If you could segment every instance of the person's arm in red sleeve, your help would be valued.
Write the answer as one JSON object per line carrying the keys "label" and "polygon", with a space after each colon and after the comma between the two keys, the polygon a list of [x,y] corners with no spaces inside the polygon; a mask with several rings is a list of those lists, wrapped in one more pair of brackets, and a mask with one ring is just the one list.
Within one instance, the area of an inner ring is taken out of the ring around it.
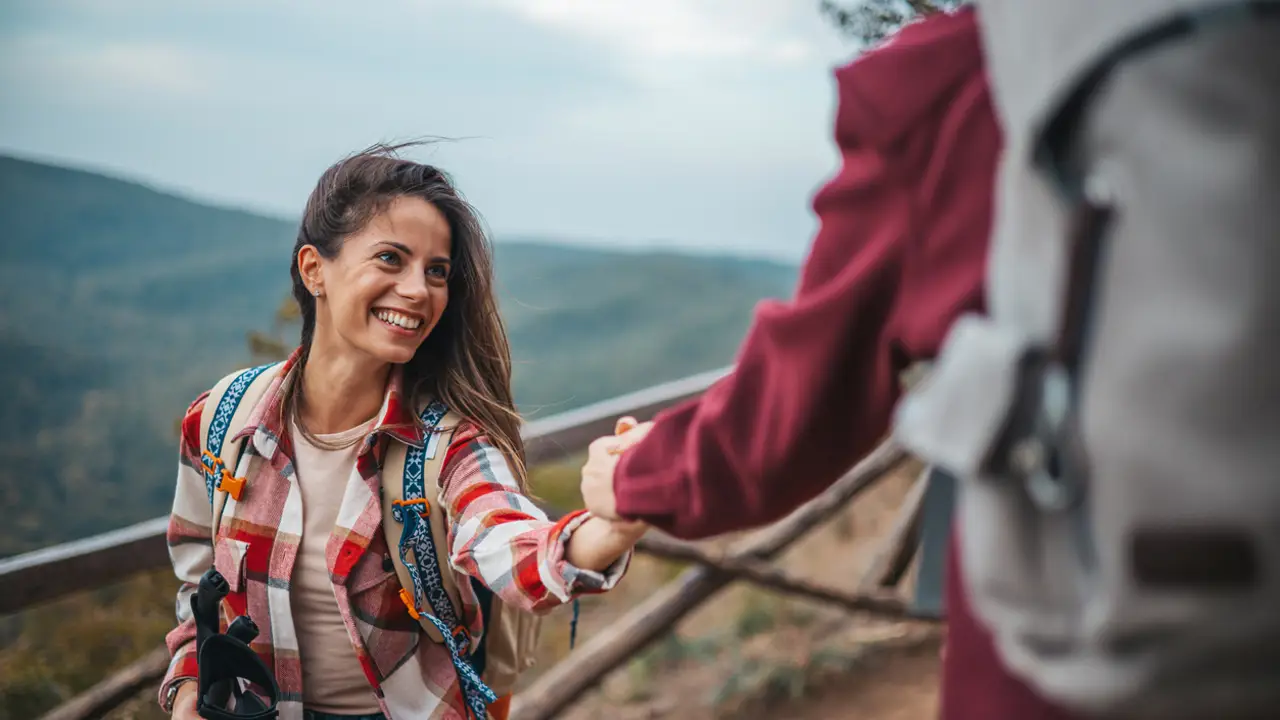
{"label": "person's arm in red sleeve", "polygon": [[995,168],[999,155],[999,133],[983,73],[979,34],[972,10],[934,16],[906,28],[891,41],[838,72],[840,96],[836,138],[843,160],[840,172],[816,196],[813,206],[821,222],[794,301],[762,303],[738,357],[735,371],[698,398],[658,415],[645,437],[623,454],[613,473],[613,502],[619,516],[640,519],[683,538],[698,538],[775,521],[827,487],[866,454],[886,432],[899,392],[897,376],[907,363],[932,357],[957,314],[980,309]]}
{"label": "person's arm in red sleeve", "polygon": [[842,171],[815,197],[814,206],[821,223],[793,302],[762,302],[738,356],[735,370],[699,398],[660,414],[647,437],[623,455],[613,477],[619,515],[644,521],[681,537],[701,537],[768,523],[820,492],[868,451],[884,433],[897,395],[894,364],[890,358],[888,321],[896,301],[910,199],[877,149],[855,146],[844,137]]}

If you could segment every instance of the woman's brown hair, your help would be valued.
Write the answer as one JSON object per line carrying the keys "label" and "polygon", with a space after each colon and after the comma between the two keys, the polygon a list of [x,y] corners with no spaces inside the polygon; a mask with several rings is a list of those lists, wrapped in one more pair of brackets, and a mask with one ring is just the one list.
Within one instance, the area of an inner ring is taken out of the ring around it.
{"label": "woman's brown hair", "polygon": [[[316,303],[299,272],[298,251],[310,244],[327,260],[338,256],[345,238],[363,229],[397,197],[419,197],[437,208],[446,217],[451,233],[451,269],[448,282],[449,300],[441,319],[403,369],[408,402],[415,410],[436,398],[484,432],[506,457],[523,491],[526,485],[525,456],[511,385],[511,358],[508,340],[494,294],[492,246],[473,207],[459,195],[449,177],[437,168],[401,158],[398,152],[416,142],[391,146],[379,144],[339,161],[323,173],[306,204],[295,245],[291,269],[293,295],[300,308],[302,323],[298,378],[304,369],[315,331]],[[296,422],[302,401],[302,382],[291,382],[282,409]]]}

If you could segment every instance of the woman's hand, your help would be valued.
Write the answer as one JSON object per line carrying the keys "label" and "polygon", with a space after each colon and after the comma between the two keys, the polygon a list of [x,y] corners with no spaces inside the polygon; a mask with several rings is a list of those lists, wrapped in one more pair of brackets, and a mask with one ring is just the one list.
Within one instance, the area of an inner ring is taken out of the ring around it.
{"label": "woman's hand", "polygon": [[610,520],[623,520],[617,515],[613,481],[614,473],[622,453],[642,440],[652,427],[653,422],[639,423],[632,417],[618,418],[615,428],[615,435],[600,438],[590,444],[588,459],[582,470],[581,493],[586,507],[595,516]]}
{"label": "woman's hand", "polygon": [[171,716],[172,720],[202,720],[197,711],[197,682],[193,680],[182,683],[179,687],[175,697]]}
{"label": "woman's hand", "polygon": [[639,442],[649,431],[653,423],[639,423],[630,416],[619,418],[615,426],[615,435],[601,438],[591,444],[587,463],[583,467],[581,488],[585,506],[594,515],[573,532],[566,552],[568,561],[576,567],[601,572],[611,565],[637,542],[649,528],[643,521],[629,521],[617,517],[613,487],[613,474],[622,452]]}
{"label": "woman's hand", "polygon": [[611,521],[598,517],[592,516],[575,529],[569,539],[566,549],[566,559],[572,565],[580,569],[603,572],[634,546],[647,529],[647,525],[642,522]]}

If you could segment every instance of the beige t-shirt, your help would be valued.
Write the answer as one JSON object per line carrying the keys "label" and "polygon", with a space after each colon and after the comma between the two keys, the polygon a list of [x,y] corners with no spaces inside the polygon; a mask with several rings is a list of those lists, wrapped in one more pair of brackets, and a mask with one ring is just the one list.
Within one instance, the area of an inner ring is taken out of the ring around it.
{"label": "beige t-shirt", "polygon": [[[296,480],[300,488],[303,508],[303,531],[291,581],[290,597],[303,675],[303,704],[307,709],[337,714],[367,714],[381,712],[374,693],[364,673],[338,607],[326,560],[326,546],[333,531],[348,480],[353,472],[362,445],[359,441],[341,450],[327,450],[312,445],[294,426],[291,430],[294,447]],[[371,430],[372,420],[350,430],[318,437],[325,442],[339,444],[361,437]]]}

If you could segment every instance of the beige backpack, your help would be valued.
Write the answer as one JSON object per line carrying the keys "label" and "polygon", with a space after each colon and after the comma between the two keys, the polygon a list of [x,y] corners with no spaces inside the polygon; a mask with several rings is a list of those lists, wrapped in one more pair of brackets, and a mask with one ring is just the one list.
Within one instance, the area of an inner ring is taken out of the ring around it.
{"label": "beige backpack", "polygon": [[1280,717],[1280,337],[1280,32],[1280,3],[1231,0],[979,0],[993,93],[1007,135],[986,277],[987,313],[966,315],[954,324],[930,378],[900,403],[895,434],[908,449],[959,478],[957,534],[965,594],[1011,672],[1068,714],[1131,719]]}
{"label": "beige backpack", "polygon": [[[387,450],[381,471],[383,526],[389,551],[399,559],[394,565],[402,585],[401,598],[430,639],[449,648],[468,705],[476,717],[487,717],[487,705],[513,692],[520,673],[533,665],[542,618],[508,606],[481,582],[455,570],[448,561],[448,514],[439,499],[439,478],[446,452],[460,418],[435,401],[422,410],[421,416],[428,430],[424,447],[416,448],[392,440]],[[204,472],[213,514],[212,532],[215,542],[227,496],[238,497],[254,455],[243,453],[245,443],[231,439],[242,429],[282,364],[263,365],[229,375],[214,386],[207,399],[201,420]],[[470,582],[484,616],[484,635],[474,647],[457,617],[461,604],[458,582]],[[234,465],[225,462],[234,456]]]}

